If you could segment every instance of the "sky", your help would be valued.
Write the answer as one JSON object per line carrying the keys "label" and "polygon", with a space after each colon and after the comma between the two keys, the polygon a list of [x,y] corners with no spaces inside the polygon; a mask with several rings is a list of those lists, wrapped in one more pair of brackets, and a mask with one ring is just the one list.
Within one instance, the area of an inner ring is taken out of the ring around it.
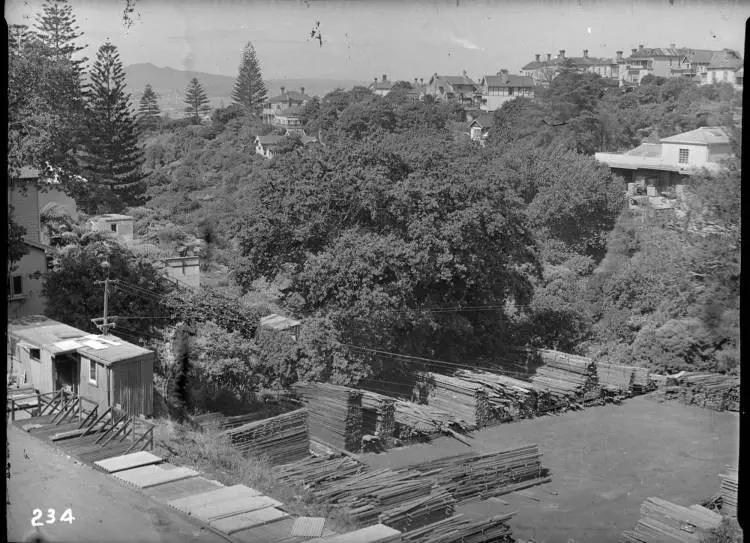
{"label": "sky", "polygon": [[[70,0],[88,47],[86,55],[93,58],[98,47],[108,39],[118,47],[124,65],[148,62],[161,66],[236,76],[243,46],[250,40],[255,48],[266,79],[295,78],[319,78],[369,80],[387,74],[389,80],[427,78],[434,73],[459,74],[465,71],[473,79],[505,69],[515,74],[537,54],[555,56],[563,48],[568,56],[579,56],[588,48],[589,56],[614,57],[617,50],[628,52],[642,44],[648,47],[667,47],[671,44],[698,49],[732,48],[744,53],[745,22],[750,15],[750,0],[740,1],[683,0],[611,1],[575,0],[571,1],[409,0],[396,1],[370,0],[329,1],[315,0],[256,1],[222,0],[137,0],[133,26],[125,27],[122,18],[124,0]],[[39,0],[5,0],[5,17],[8,24],[29,24],[44,3]],[[318,21],[323,45],[309,36]]]}

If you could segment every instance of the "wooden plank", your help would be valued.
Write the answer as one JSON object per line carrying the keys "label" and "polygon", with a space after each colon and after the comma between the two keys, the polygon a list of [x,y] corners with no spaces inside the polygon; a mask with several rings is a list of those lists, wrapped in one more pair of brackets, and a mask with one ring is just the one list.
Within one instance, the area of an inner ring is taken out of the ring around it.
{"label": "wooden plank", "polygon": [[211,521],[210,525],[216,529],[228,535],[232,534],[239,531],[277,521],[289,517],[289,514],[274,507],[270,507],[244,513]]}
{"label": "wooden plank", "polygon": [[129,485],[140,489],[182,479],[198,476],[198,472],[188,468],[182,467],[167,470],[155,465],[149,465],[122,471],[112,474],[115,478]]}
{"label": "wooden plank", "polygon": [[321,539],[319,543],[376,543],[383,540],[400,534],[400,531],[389,527],[383,524],[376,524],[374,525],[344,534],[339,534]]}
{"label": "wooden plank", "polygon": [[206,522],[217,519],[270,507],[274,507],[283,506],[282,502],[266,496],[253,496],[232,500],[209,504],[192,509],[190,515]]}
{"label": "wooden plank", "polygon": [[140,451],[134,453],[118,456],[95,462],[95,465],[106,472],[111,473],[148,465],[158,464],[164,459],[146,451]]}
{"label": "wooden plank", "polygon": [[280,520],[259,526],[239,531],[232,534],[232,539],[240,543],[276,543],[289,538],[289,534],[294,523],[294,519],[290,518],[285,518]]}
{"label": "wooden plank", "polygon": [[232,485],[234,486],[224,487],[218,489],[173,500],[168,503],[169,507],[187,514],[191,514],[194,509],[210,504],[250,497],[261,496],[260,492],[244,485]]}

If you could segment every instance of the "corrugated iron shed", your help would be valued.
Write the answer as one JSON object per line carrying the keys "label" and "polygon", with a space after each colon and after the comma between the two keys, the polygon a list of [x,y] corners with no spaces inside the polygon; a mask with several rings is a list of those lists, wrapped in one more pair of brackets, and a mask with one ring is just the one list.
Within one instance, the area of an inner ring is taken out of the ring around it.
{"label": "corrugated iron shed", "polygon": [[320,537],[322,536],[326,519],[322,517],[297,517],[291,531],[290,536],[295,537]]}
{"label": "corrugated iron shed", "polygon": [[296,320],[276,314],[272,314],[260,319],[260,325],[267,328],[281,331],[301,325],[301,321]]}

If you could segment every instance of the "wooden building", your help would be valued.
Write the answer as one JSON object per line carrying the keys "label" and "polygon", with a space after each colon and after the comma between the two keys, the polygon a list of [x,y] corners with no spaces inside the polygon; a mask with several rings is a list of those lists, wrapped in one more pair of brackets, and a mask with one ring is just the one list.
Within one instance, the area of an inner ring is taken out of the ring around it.
{"label": "wooden building", "polygon": [[261,318],[260,321],[259,334],[270,334],[279,333],[287,335],[292,339],[296,340],[299,334],[301,322],[293,319],[275,314],[271,314]]}
{"label": "wooden building", "polygon": [[101,409],[116,406],[131,414],[151,416],[153,409],[153,376],[154,352],[130,343],[112,335],[99,335],[91,334],[40,315],[11,320],[8,325],[8,346],[15,373],[23,374],[25,383],[30,383],[42,394],[64,389],[97,402]]}

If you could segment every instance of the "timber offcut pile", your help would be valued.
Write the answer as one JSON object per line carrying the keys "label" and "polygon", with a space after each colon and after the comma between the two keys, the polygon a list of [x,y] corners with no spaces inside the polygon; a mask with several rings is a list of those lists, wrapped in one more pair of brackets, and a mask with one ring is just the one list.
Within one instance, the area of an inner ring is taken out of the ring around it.
{"label": "timber offcut pile", "polygon": [[641,517],[633,530],[629,530],[623,533],[621,539],[621,543],[698,543],[722,523],[722,516],[699,505],[693,505],[689,507],[680,506],[659,498],[648,498],[641,506]]}
{"label": "timber offcut pile", "polygon": [[362,440],[362,392],[348,387],[324,383],[298,383],[292,386],[309,412],[308,425],[311,440],[316,440],[342,450],[353,452],[360,452]]}
{"label": "timber offcut pile", "polygon": [[384,449],[392,447],[396,428],[395,405],[395,399],[378,393],[367,391],[362,391],[362,403],[363,433],[371,435],[377,439],[380,446]]}
{"label": "timber offcut pile", "polygon": [[401,400],[395,400],[395,409],[396,437],[404,441],[427,441],[450,430],[464,432],[471,430],[472,425],[452,413],[431,406],[418,404]]}
{"label": "timber offcut pile", "polygon": [[515,540],[508,522],[512,517],[514,513],[478,520],[471,520],[459,514],[433,523],[418,529],[411,530],[393,538],[384,540],[380,543],[394,543],[398,542],[409,543],[513,543]]}
{"label": "timber offcut pile", "polygon": [[309,443],[307,416],[307,410],[300,409],[291,412],[266,419],[249,423],[223,431],[220,435],[228,436],[233,446],[245,454],[262,455],[267,456],[272,464],[284,464],[308,457]]}
{"label": "timber offcut pile", "polygon": [[739,411],[740,380],[738,377],[711,373],[699,373],[695,374],[684,374],[679,380],[679,384],[675,387],[667,387],[667,395],[676,396],[683,403],[720,411],[726,410],[733,411]]}
{"label": "timber offcut pile", "polygon": [[455,374],[462,379],[484,386],[487,393],[493,421],[504,422],[533,417],[537,411],[538,395],[536,390],[529,382],[485,371],[459,370]]}
{"label": "timber offcut pile", "polygon": [[429,372],[422,372],[420,387],[424,387],[424,395],[427,399],[426,403],[432,407],[455,414],[459,418],[467,422],[475,428],[481,428],[488,425],[491,421],[491,411],[487,391],[483,385],[455,377]]}
{"label": "timber offcut pile", "polygon": [[434,478],[436,484],[447,489],[460,504],[481,500],[510,493],[515,491],[549,482],[551,478],[547,469],[542,467],[541,456],[537,445],[529,445],[510,450],[484,454],[469,453],[427,462],[412,466],[408,469],[420,472],[425,477]]}
{"label": "timber offcut pile", "polygon": [[602,395],[605,400],[617,402],[630,396],[632,391],[635,377],[635,367],[631,366],[606,363],[601,361],[597,363],[597,374],[598,382],[602,390]]}
{"label": "timber offcut pile", "polygon": [[[552,397],[553,401],[552,410],[564,409],[573,406],[598,400],[601,394],[598,382],[596,364],[589,358],[564,353],[545,349],[539,349],[531,352],[540,357],[543,363],[530,378],[531,383],[539,390],[548,391]],[[538,409],[543,412],[546,405],[538,405]]]}
{"label": "timber offcut pile", "polygon": [[721,475],[722,481],[720,489],[721,503],[721,511],[726,516],[733,517],[737,517],[737,506],[738,484],[738,473],[736,469],[732,468],[725,474]]}

